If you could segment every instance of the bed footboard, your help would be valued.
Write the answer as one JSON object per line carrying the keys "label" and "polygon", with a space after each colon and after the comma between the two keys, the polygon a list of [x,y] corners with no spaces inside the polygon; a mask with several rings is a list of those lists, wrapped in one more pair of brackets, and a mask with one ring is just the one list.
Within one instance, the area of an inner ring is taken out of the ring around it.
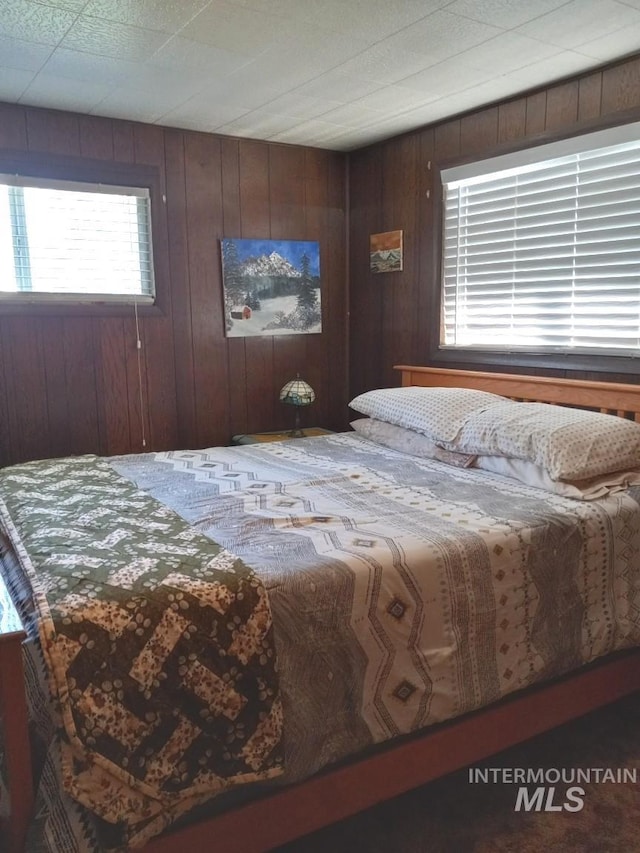
{"label": "bed footboard", "polygon": [[10,802],[10,816],[0,825],[0,849],[9,853],[23,853],[27,829],[33,806],[33,787],[28,725],[28,715],[24,684],[24,676],[22,660],[22,644],[26,636],[19,617],[12,603],[4,582],[0,576],[0,718],[2,722],[3,748],[5,755],[6,781]]}

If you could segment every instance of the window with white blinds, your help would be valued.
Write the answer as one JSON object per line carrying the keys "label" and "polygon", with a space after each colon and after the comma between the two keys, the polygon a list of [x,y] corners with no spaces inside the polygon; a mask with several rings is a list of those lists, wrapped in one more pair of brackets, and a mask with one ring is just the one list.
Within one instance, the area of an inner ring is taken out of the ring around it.
{"label": "window with white blinds", "polygon": [[[640,129],[634,124],[443,172],[444,221],[442,346],[449,347],[486,348],[493,350],[574,351],[640,355]],[[617,142],[621,135],[631,138]]]}
{"label": "window with white blinds", "polygon": [[91,302],[117,301],[122,302],[152,302],[155,294],[152,256],[150,194],[148,189],[0,175],[0,298],[23,301],[56,300]]}

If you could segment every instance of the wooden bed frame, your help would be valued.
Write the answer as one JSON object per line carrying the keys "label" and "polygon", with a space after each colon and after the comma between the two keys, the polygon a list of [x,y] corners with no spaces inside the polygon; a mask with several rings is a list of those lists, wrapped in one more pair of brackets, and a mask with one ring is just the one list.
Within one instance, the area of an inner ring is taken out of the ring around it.
{"label": "wooden bed frame", "polygon": [[[640,689],[640,648],[616,654],[552,682],[524,690],[493,705],[380,748],[376,753],[329,769],[301,783],[275,791],[218,816],[156,838],[140,853],[176,853],[188,848],[189,853],[261,853],[480,760]],[[470,387],[485,390],[516,399],[584,406],[640,421],[640,386],[612,383],[407,366],[400,366],[403,385]],[[0,847],[8,853],[22,853],[33,801],[20,646],[25,637],[15,611],[5,610],[6,623],[0,626],[0,716],[3,720],[11,810]],[[0,603],[8,607],[8,597],[0,586]]]}

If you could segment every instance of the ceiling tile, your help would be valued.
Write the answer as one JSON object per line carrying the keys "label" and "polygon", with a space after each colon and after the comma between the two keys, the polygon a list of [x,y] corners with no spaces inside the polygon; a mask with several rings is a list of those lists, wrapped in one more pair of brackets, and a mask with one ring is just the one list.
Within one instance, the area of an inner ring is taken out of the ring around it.
{"label": "ceiling tile", "polygon": [[245,108],[231,104],[222,104],[204,94],[200,94],[161,116],[159,122],[170,126],[207,131],[213,131],[239,118],[247,112]]}
{"label": "ceiling tile", "polygon": [[287,29],[287,20],[278,16],[236,6],[214,0],[181,30],[181,35],[187,38],[250,56],[255,56],[275,42],[282,32]]}
{"label": "ceiling tile", "polygon": [[83,15],[103,19],[123,24],[171,33],[177,32],[207,5],[210,0],[87,0],[83,0],[86,5],[83,11]]}
{"label": "ceiling tile", "polygon": [[369,94],[381,88],[381,84],[379,82],[353,76],[343,73],[339,68],[320,75],[295,89],[296,93],[312,97],[325,97],[340,103],[347,103]]}
{"label": "ceiling tile", "polygon": [[457,92],[471,87],[491,78],[494,74],[491,70],[473,67],[463,62],[458,58],[450,58],[407,78],[402,81],[403,87],[414,89],[424,93],[430,100]]}
{"label": "ceiling tile", "polygon": [[340,103],[326,99],[305,96],[295,92],[290,92],[282,95],[267,104],[267,108],[281,115],[285,115],[301,120],[305,120],[315,118],[341,105]]}
{"label": "ceiling tile", "polygon": [[385,118],[384,112],[374,110],[361,105],[357,102],[343,105],[328,111],[321,116],[322,121],[343,126],[349,128],[357,127],[363,124],[370,124]]}
{"label": "ceiling tile", "polygon": [[436,61],[429,58],[423,54],[415,53],[388,45],[388,39],[362,52],[349,61],[343,63],[337,70],[344,74],[375,81],[382,85],[395,83],[431,65]]}
{"label": "ceiling tile", "polygon": [[481,0],[455,0],[446,8],[447,12],[469,18],[506,29],[514,28],[566,4],[567,0],[535,0],[535,2],[523,2],[523,0]]}
{"label": "ceiling tile", "polygon": [[17,102],[22,94],[27,88],[34,78],[36,72],[20,69],[8,68],[0,67],[0,99],[13,102]]}
{"label": "ceiling tile", "polygon": [[438,97],[437,95],[431,96],[425,91],[420,91],[399,85],[392,85],[379,88],[374,92],[357,100],[354,104],[387,113],[400,113],[417,107]]}
{"label": "ceiling tile", "polygon": [[74,79],[80,82],[89,80],[95,83],[109,85],[113,87],[125,83],[141,66],[137,63],[59,47],[51,55],[44,69],[45,74],[62,78]]}
{"label": "ceiling tile", "polygon": [[582,44],[603,36],[625,27],[640,24],[640,9],[636,9],[615,0],[572,0],[560,8],[519,27],[517,32],[566,48],[577,48]]}
{"label": "ceiling tile", "polygon": [[550,45],[514,32],[507,32],[499,35],[485,42],[458,55],[459,60],[472,67],[487,69],[493,73],[498,69],[504,74],[537,61],[540,61],[561,52],[561,48],[555,45]]}
{"label": "ceiling tile", "polygon": [[100,55],[133,61],[145,61],[167,40],[166,34],[123,24],[81,16],[73,25],[61,43],[63,47]]}
{"label": "ceiling tile", "polygon": [[357,33],[358,38],[373,43],[416,22],[434,11],[446,6],[450,0],[365,0],[317,0],[310,2],[298,0],[241,0],[242,5],[255,9],[276,13],[293,21],[301,21],[323,29],[339,33]]}
{"label": "ceiling tile", "polygon": [[0,36],[0,67],[18,69],[29,71],[38,71],[51,55],[53,50],[52,45],[44,45],[4,36]]}
{"label": "ceiling tile", "polygon": [[423,19],[413,26],[384,40],[381,44],[397,51],[409,51],[427,56],[432,64],[440,60],[453,56],[479,44],[503,32],[505,28],[501,28],[451,14],[447,11],[438,11]]}
{"label": "ceiling tile", "polygon": [[247,64],[250,60],[247,56],[228,50],[216,47],[179,36],[173,36],[162,47],[153,54],[149,61],[150,65],[172,70],[174,74],[180,75],[187,71],[198,70],[207,77],[230,74]]}
{"label": "ceiling tile", "polygon": [[554,56],[529,65],[511,72],[508,76],[528,88],[553,82],[581,70],[586,70],[594,65],[594,61],[586,58],[581,54],[573,51],[566,50]]}
{"label": "ceiling tile", "polygon": [[78,14],[82,11],[88,0],[34,0],[42,5],[43,5],[75,12]]}
{"label": "ceiling tile", "polygon": [[101,102],[110,91],[112,87],[89,81],[77,81],[46,74],[40,73],[33,81],[20,99],[21,103],[36,106],[44,106],[50,103],[52,96],[55,96],[59,109],[79,112],[90,113],[95,106]]}
{"label": "ceiling tile", "polygon": [[591,41],[582,44],[578,47],[580,53],[601,61],[611,60],[632,52],[640,51],[640,24],[628,26],[597,38]]}
{"label": "ceiling tile", "polygon": [[183,97],[169,93],[159,87],[156,92],[146,89],[143,93],[127,86],[111,90],[92,111],[97,114],[123,118],[127,117],[143,122],[154,123],[170,109],[174,108],[184,101]]}
{"label": "ceiling tile", "polygon": [[43,44],[57,45],[66,34],[77,18],[76,14],[65,9],[59,9],[26,0],[2,0],[2,10],[0,16],[0,34],[11,37]]}

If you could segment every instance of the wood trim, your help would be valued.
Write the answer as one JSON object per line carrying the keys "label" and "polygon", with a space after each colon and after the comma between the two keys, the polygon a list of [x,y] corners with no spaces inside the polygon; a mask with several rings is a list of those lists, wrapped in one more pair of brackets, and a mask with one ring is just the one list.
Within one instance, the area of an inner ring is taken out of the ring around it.
{"label": "wood trim", "polygon": [[640,386],[622,383],[508,374],[429,367],[398,365],[394,369],[402,372],[402,386],[416,385],[426,387],[463,387],[487,391],[515,399],[582,406],[618,414],[633,415],[640,420]]}

